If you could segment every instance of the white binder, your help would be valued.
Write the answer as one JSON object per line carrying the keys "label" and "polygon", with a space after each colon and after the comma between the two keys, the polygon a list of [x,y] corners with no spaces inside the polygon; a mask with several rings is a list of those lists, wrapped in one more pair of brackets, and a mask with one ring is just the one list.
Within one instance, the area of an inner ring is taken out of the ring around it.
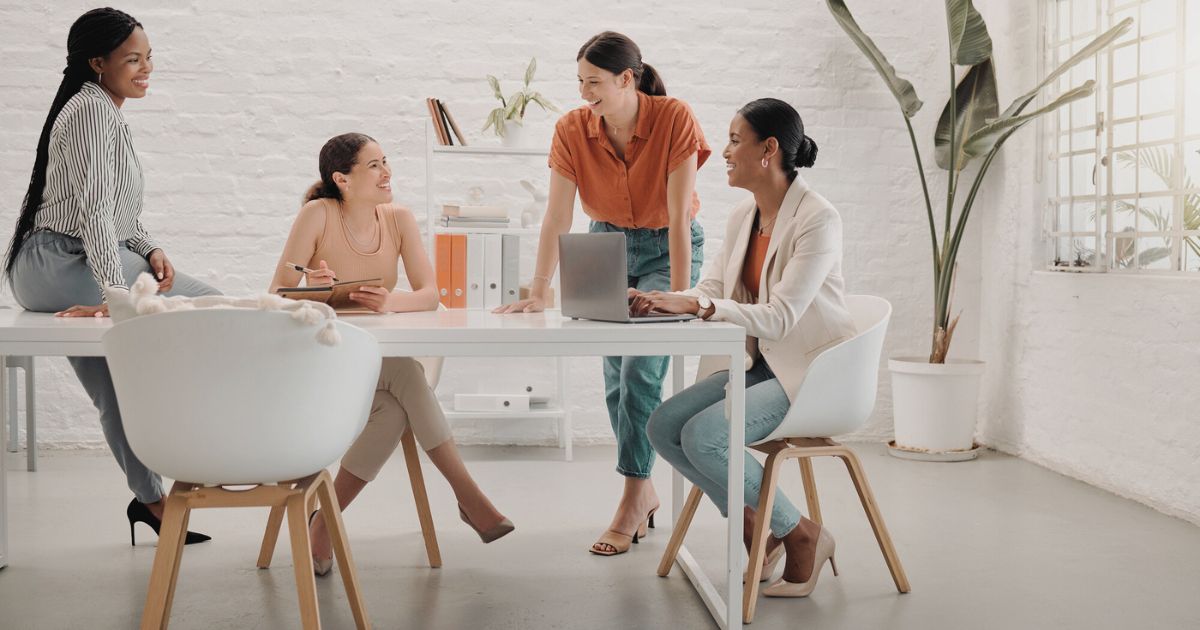
{"label": "white binder", "polygon": [[508,304],[518,301],[520,291],[519,280],[520,258],[520,237],[516,235],[502,235],[501,304]]}
{"label": "white binder", "polygon": [[484,242],[484,308],[491,309],[499,307],[502,303],[502,235],[498,234],[483,234]]}
{"label": "white binder", "polygon": [[466,309],[482,309],[485,305],[484,299],[485,267],[486,256],[485,251],[485,235],[479,234],[467,234],[467,266],[466,283],[467,287],[466,302]]}

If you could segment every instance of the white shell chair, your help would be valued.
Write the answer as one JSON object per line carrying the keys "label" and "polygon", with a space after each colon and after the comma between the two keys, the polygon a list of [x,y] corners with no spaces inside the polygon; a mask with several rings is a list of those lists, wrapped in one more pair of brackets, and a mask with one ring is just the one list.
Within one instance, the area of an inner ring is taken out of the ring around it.
{"label": "white shell chair", "polygon": [[[365,425],[379,373],[380,355],[376,340],[366,332],[342,322],[333,322],[341,338],[336,346],[318,343],[316,326],[300,323],[287,313],[237,309],[201,309],[141,316],[116,325],[102,338],[130,447],[151,470],[180,481],[168,496],[141,628],[167,627],[190,510],[202,507],[286,507],[303,627],[316,629],[320,625],[307,525],[309,505],[320,500],[357,627],[370,628],[327,467],[342,455]],[[228,490],[225,485],[256,485],[251,490]]]}
{"label": "white shell chair", "polygon": [[[441,568],[442,561],[418,450],[414,435],[410,426],[402,435],[400,444],[404,458],[430,568]],[[269,518],[260,553],[260,566],[270,562],[282,523],[283,515],[283,508],[274,508]],[[423,367],[429,386],[436,390],[443,365],[443,357],[427,357],[416,359]]]}
{"label": "white shell chair", "polygon": [[[743,605],[743,623],[750,623],[753,619],[771,512],[781,467],[787,459],[799,459],[810,519],[818,523],[822,521],[810,458],[820,456],[840,457],[846,465],[898,590],[906,594],[910,587],[858,458],[850,449],[829,438],[858,430],[869,418],[875,405],[880,358],[891,311],[890,303],[880,297],[850,294],[845,300],[858,332],[855,336],[823,351],[812,362],[785,418],[771,434],[750,447],[768,454],[764,474],[745,586]],[[671,569],[703,494],[693,485],[659,566],[658,575],[666,577]]]}

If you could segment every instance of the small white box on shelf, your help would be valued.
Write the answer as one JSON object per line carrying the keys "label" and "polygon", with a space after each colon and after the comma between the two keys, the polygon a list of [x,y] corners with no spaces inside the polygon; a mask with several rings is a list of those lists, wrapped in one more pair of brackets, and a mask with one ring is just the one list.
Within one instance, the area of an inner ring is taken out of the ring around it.
{"label": "small white box on shelf", "polygon": [[454,398],[454,411],[478,411],[482,412],[493,411],[528,411],[530,404],[530,396],[526,394],[471,394],[455,393]]}

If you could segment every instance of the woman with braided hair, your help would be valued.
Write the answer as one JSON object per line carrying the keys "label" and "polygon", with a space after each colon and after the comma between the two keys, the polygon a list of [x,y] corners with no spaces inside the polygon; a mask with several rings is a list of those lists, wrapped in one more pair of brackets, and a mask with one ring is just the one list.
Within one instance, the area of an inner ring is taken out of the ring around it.
{"label": "woman with braided hair", "polygon": [[[126,99],[145,97],[153,67],[150,44],[142,25],[130,15],[110,7],[87,11],[72,24],[68,36],[67,66],[40,135],[30,182],[4,264],[16,301],[27,310],[54,313],[64,317],[108,317],[103,290],[126,290],[141,272],[151,272],[159,283],[159,291],[167,295],[201,296],[218,294],[215,289],[177,271],[140,222],[143,199],[143,173],[121,110]],[[107,363],[103,357],[72,357],[68,360],[99,413],[104,435],[135,496],[127,508],[132,543],[134,523],[143,522],[158,532],[163,509],[162,478],[142,465],[127,442]],[[209,540],[206,535],[188,532],[187,544]]]}

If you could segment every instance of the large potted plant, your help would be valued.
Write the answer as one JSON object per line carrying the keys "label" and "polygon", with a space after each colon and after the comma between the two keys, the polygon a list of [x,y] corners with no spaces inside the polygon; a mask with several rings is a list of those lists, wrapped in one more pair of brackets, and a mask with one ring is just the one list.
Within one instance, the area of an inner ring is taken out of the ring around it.
{"label": "large potted plant", "polygon": [[[992,43],[983,18],[969,0],[945,0],[949,49],[948,78],[952,89],[934,133],[935,163],[947,172],[943,219],[940,230],[911,119],[923,106],[910,82],[901,78],[873,41],[860,29],[843,0],[825,0],[836,21],[875,68],[898,102],[911,142],[927,214],[931,242],[933,285],[933,316],[930,355],[890,357],[888,370],[892,371],[895,441],[890,452],[901,457],[946,460],[973,458],[979,384],[984,367],[983,361],[946,358],[960,314],[952,313],[952,297],[960,245],[980,187],[995,156],[1010,136],[1036,118],[1093,93],[1096,86],[1091,80],[1061,94],[1030,112],[1025,111],[1043,89],[1073,66],[1109,46],[1132,26],[1132,19],[1126,19],[1085,46],[1000,113],[992,58]],[[965,198],[960,196],[960,178],[975,159],[978,163]],[[960,67],[966,69],[959,80]]]}

